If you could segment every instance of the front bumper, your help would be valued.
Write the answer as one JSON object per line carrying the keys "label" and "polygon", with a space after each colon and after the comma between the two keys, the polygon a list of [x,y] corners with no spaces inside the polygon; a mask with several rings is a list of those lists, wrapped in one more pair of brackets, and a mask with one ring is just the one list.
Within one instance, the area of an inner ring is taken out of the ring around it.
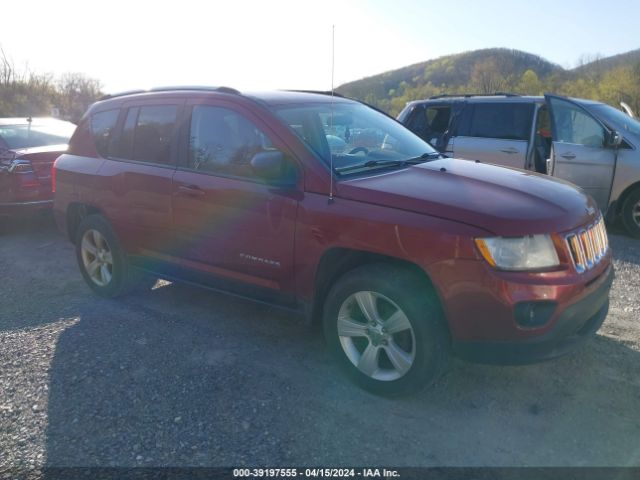
{"label": "front bumper", "polygon": [[481,363],[509,365],[527,364],[550,359],[566,354],[579,346],[596,333],[603,323],[607,315],[609,307],[609,292],[614,276],[613,266],[609,266],[604,278],[595,289],[582,299],[573,304],[566,307],[554,324],[553,328],[540,336],[514,341],[453,341],[453,349],[457,356],[466,360]]}

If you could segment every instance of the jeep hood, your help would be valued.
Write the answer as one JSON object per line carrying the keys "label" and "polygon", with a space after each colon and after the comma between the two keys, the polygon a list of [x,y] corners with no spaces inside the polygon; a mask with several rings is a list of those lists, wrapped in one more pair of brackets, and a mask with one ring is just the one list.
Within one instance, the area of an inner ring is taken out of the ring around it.
{"label": "jeep hood", "polygon": [[542,233],[563,232],[582,226],[599,215],[598,208],[593,200],[571,183],[527,171],[507,168],[465,160],[447,158],[427,162],[404,169],[340,182],[337,195],[342,198],[406,210],[460,222],[478,227],[496,235],[511,236]]}

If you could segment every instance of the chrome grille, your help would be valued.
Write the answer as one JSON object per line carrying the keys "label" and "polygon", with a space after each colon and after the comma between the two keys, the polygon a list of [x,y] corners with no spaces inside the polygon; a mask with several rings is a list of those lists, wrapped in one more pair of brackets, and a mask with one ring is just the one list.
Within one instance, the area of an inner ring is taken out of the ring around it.
{"label": "chrome grille", "polygon": [[566,239],[576,270],[580,273],[593,268],[599,263],[606,254],[608,249],[608,238],[603,218],[601,217],[593,225],[574,233],[567,235]]}

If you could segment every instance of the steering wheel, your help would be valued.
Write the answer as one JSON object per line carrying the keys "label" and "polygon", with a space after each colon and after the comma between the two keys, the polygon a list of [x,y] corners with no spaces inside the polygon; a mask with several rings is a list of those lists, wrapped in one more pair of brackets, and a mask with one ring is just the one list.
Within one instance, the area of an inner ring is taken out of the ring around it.
{"label": "steering wheel", "polygon": [[366,155],[370,154],[369,153],[369,151],[367,148],[360,146],[361,147],[357,147],[348,152],[348,154],[356,154],[360,152],[362,152]]}

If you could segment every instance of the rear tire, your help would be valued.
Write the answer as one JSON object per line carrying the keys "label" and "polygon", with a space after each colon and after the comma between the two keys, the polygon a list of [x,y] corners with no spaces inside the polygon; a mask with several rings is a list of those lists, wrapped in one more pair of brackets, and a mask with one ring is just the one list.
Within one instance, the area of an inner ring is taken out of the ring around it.
{"label": "rear tire", "polygon": [[635,188],[626,199],[622,207],[622,221],[628,233],[635,238],[640,239],[640,188]]}
{"label": "rear tire", "polygon": [[77,261],[81,272],[88,286],[98,295],[109,298],[113,298],[125,294],[137,285],[141,278],[142,273],[131,266],[129,260],[116,235],[106,219],[100,215],[93,214],[84,218],[78,227],[75,240]]}
{"label": "rear tire", "polygon": [[386,396],[406,395],[420,390],[434,383],[446,368],[449,356],[450,343],[442,312],[436,297],[424,280],[409,270],[383,264],[371,264],[354,269],[340,278],[330,291],[325,302],[323,320],[324,332],[331,353],[350,379],[361,387],[373,393]]}

